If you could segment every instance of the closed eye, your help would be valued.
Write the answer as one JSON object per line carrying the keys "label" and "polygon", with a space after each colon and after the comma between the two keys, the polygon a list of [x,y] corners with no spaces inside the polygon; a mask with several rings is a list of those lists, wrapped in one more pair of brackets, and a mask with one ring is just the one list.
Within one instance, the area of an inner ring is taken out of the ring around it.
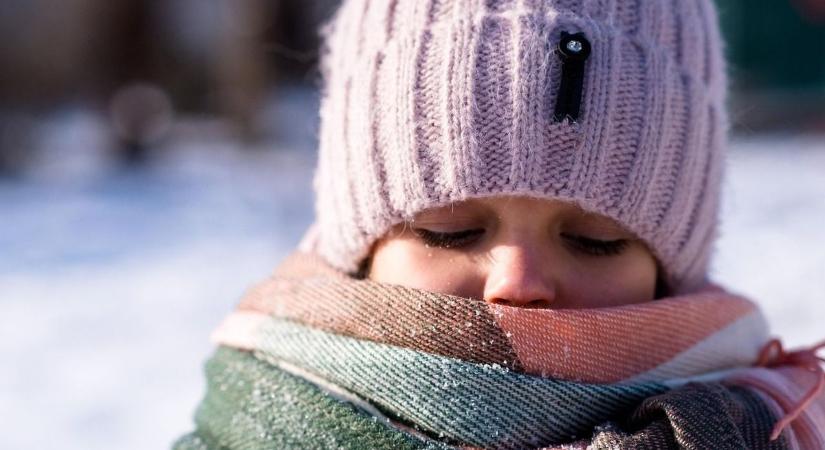
{"label": "closed eye", "polygon": [[621,254],[631,242],[627,239],[609,240],[600,240],[582,236],[563,233],[561,235],[568,244],[575,249],[588,255],[597,256],[612,256]]}
{"label": "closed eye", "polygon": [[472,243],[481,235],[486,231],[483,229],[472,229],[455,232],[438,232],[420,228],[413,228],[412,230],[426,245],[443,248],[456,248],[466,246]]}

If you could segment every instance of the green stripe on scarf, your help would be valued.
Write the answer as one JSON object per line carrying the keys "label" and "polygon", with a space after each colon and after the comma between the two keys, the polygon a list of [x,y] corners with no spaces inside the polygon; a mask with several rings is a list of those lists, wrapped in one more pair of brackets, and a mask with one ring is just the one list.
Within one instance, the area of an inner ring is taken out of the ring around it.
{"label": "green stripe on scarf", "polygon": [[195,419],[198,430],[179,439],[174,445],[174,450],[207,450],[232,449],[242,450],[285,449],[449,449],[444,444],[419,440],[410,434],[398,430],[329,395],[312,384],[258,359],[249,353],[220,346],[206,364],[207,395],[199,407]]}
{"label": "green stripe on scarf", "polygon": [[420,426],[434,437],[445,437],[479,446],[520,448],[539,445],[544,442],[567,442],[587,435],[606,418],[626,412],[647,397],[666,391],[667,387],[657,383],[599,385],[556,380],[517,373],[499,366],[471,363],[394,346],[332,334],[281,319],[272,319],[259,330],[260,338],[256,355],[274,362],[284,361],[306,369],[368,400],[389,416]]}

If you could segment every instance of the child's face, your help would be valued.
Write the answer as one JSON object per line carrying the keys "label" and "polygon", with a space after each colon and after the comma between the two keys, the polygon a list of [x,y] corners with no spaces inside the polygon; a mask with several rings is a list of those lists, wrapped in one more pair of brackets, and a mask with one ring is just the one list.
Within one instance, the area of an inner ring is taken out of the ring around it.
{"label": "child's face", "polygon": [[570,203],[524,197],[502,196],[471,200],[421,212],[412,221],[397,225],[375,244],[368,278],[377,281],[515,306],[538,308],[585,308],[615,306],[649,301],[654,298],[657,273],[656,260],[644,244],[608,217],[586,213]]}

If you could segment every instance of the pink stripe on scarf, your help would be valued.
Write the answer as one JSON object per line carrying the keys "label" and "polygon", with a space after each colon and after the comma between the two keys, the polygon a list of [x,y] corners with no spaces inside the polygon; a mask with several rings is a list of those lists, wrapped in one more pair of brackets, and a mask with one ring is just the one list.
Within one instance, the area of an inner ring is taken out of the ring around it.
{"label": "pink stripe on scarf", "polygon": [[[495,304],[488,305],[498,324],[507,335],[526,372],[571,380],[600,383],[611,383],[623,381],[656,368],[740,319],[758,310],[749,300],[724,293],[712,286],[700,293],[664,299],[650,303],[612,308],[568,310],[547,310],[516,308]],[[741,336],[742,341],[758,340],[763,336]],[[731,362],[730,355],[719,355],[718,361]],[[663,337],[662,330],[679,330]],[[723,367],[705,367],[704,370],[717,370]]]}

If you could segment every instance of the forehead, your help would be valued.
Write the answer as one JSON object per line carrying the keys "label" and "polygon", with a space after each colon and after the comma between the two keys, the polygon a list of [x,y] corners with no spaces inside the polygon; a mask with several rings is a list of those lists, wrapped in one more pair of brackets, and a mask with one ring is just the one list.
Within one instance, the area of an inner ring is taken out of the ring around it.
{"label": "forehead", "polygon": [[606,227],[625,229],[620,223],[610,217],[584,210],[574,203],[563,200],[510,195],[512,196],[496,196],[476,198],[450,203],[418,212],[414,217],[414,221],[421,221],[432,220],[445,221],[472,218],[487,218],[491,217],[507,220],[525,220],[529,221],[555,218],[584,223],[595,224]]}

